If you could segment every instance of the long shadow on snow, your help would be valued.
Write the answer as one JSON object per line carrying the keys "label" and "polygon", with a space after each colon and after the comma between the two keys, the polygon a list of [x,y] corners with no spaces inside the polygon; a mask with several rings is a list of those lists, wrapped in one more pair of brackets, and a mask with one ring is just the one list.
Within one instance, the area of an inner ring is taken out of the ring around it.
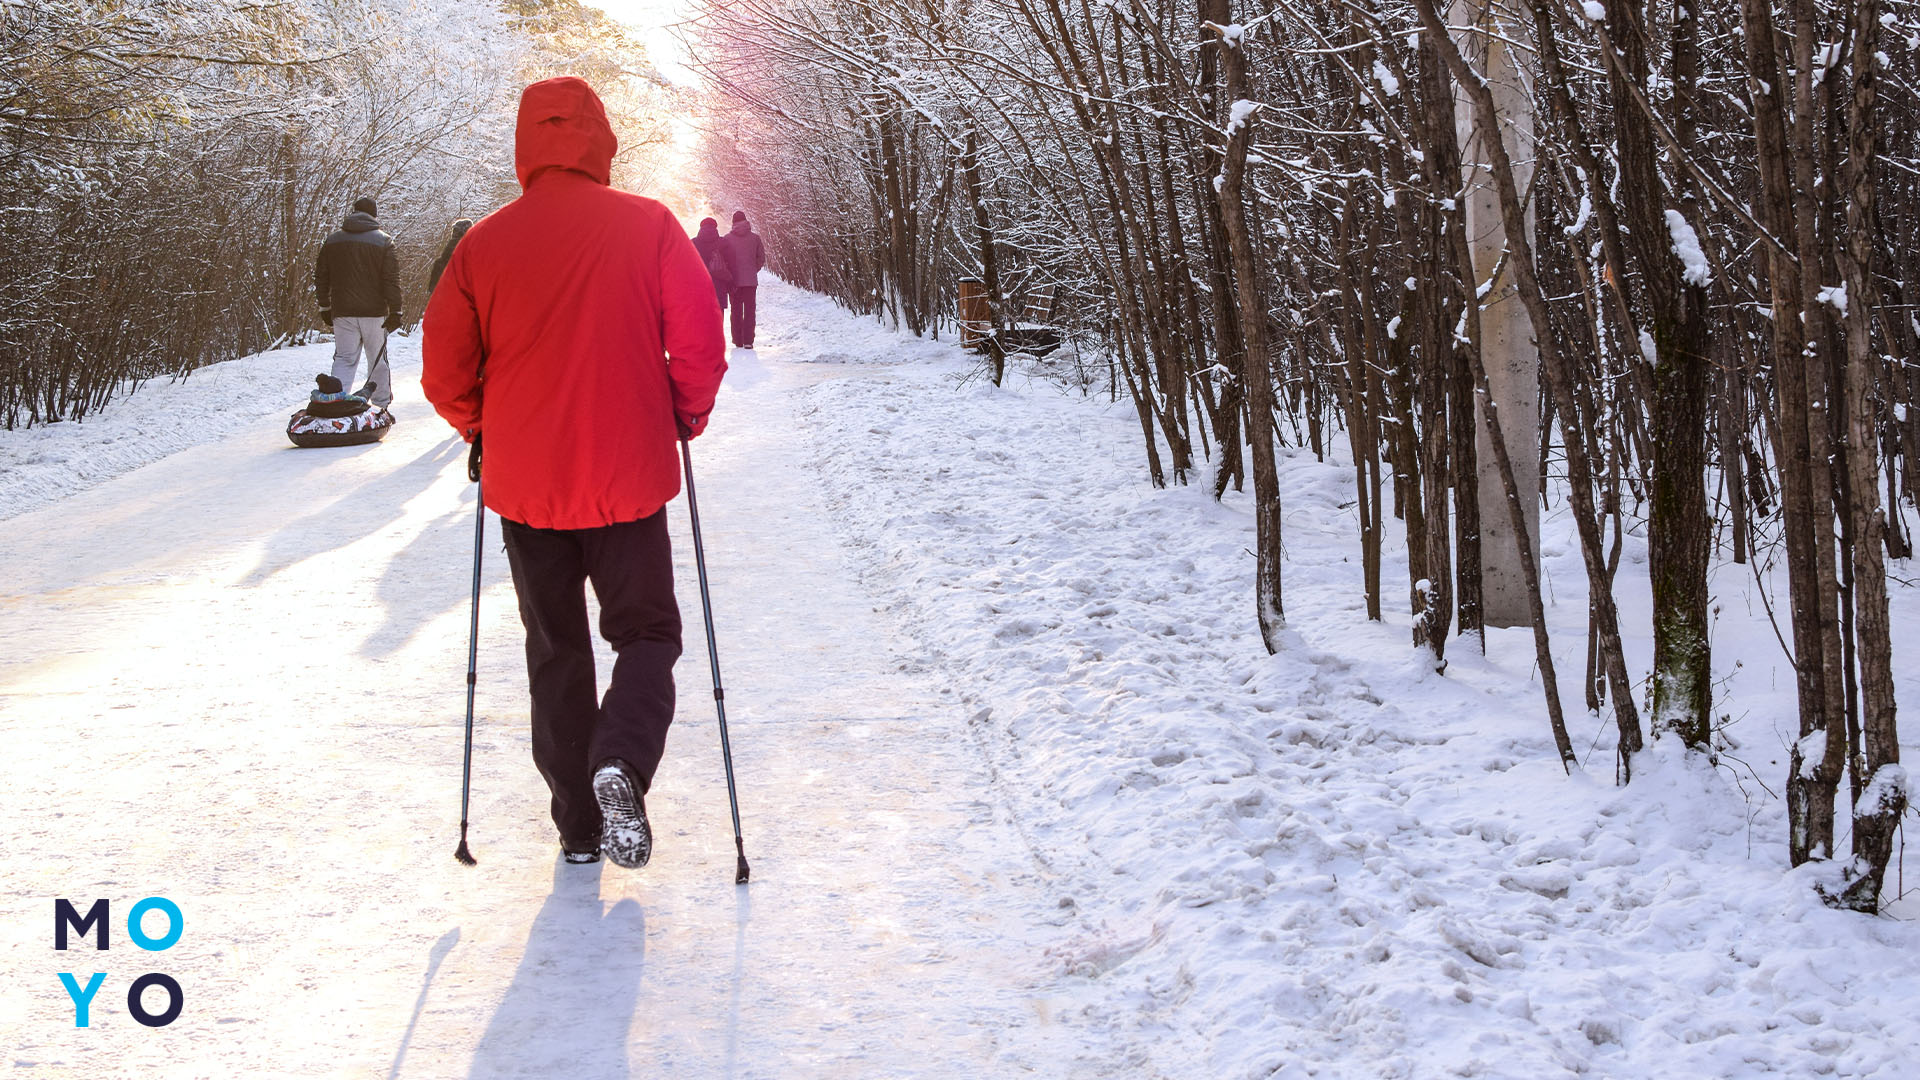
{"label": "long shadow on snow", "polygon": [[435,977],[441,964],[460,938],[460,929],[456,926],[441,937],[432,948],[420,991],[409,1022],[388,1075],[388,1080],[397,1080],[401,1075],[401,1070]]}
{"label": "long shadow on snow", "polygon": [[[364,658],[386,657],[405,645],[435,618],[451,608],[466,610],[471,600],[471,568],[476,487],[468,483],[461,495],[458,508],[432,521],[390,558],[372,592],[384,612],[382,623],[362,640],[356,652]],[[498,516],[489,513],[483,556],[483,569],[486,582],[506,573],[507,564]]]}
{"label": "long shadow on snow", "polygon": [[468,1075],[472,1078],[511,1077],[589,1077],[606,1080],[629,1077],[628,1040],[636,1011],[645,953],[645,917],[639,903],[627,897],[604,909],[599,893],[601,863],[574,867],[556,855],[553,890],[536,917],[516,973],[479,1043]]}
{"label": "long shadow on snow", "polygon": [[[331,496],[320,508],[273,531],[263,548],[257,563],[239,583],[243,587],[256,587],[272,576],[314,556],[349,545],[375,533],[399,518],[406,504],[433,484],[444,470],[448,460],[464,452],[464,443],[451,437],[432,446],[408,462],[368,483],[326,493]],[[301,450],[300,466],[290,468],[285,459],[276,463],[274,480],[287,484],[318,479],[326,470],[325,450]],[[341,581],[342,588],[351,588],[354,580]]]}
{"label": "long shadow on snow", "polygon": [[[263,455],[253,443],[230,440],[194,447],[146,466],[135,474],[142,483],[133,489],[125,476],[105,483],[125,497],[90,509],[85,519],[86,534],[77,534],[73,525],[61,520],[57,502],[52,522],[43,521],[37,512],[21,516],[46,531],[33,533],[37,559],[15,570],[3,588],[13,595],[33,595],[87,579],[141,573],[146,566],[171,560],[184,544],[202,553],[253,544],[264,534],[281,530],[292,515],[278,512],[287,492],[308,493],[308,505],[336,502],[325,477],[340,473],[340,461],[383,451],[382,444],[323,449],[298,449],[284,444]],[[204,481],[182,486],[183,467],[207,468],[211,464],[225,471],[211,488]],[[248,584],[255,584],[283,566],[262,566],[253,571]],[[91,542],[101,535],[115,538],[108,545]],[[303,524],[326,512],[300,518]]]}

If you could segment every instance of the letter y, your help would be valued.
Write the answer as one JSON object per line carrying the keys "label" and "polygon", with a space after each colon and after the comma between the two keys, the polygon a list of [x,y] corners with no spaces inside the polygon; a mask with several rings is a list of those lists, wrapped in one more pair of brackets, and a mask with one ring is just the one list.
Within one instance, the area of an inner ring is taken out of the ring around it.
{"label": "letter y", "polygon": [[73,975],[62,971],[59,976],[75,1005],[75,1026],[84,1028],[89,1026],[89,1009],[91,1001],[104,982],[105,973],[99,972],[92,973],[90,980],[84,990],[79,987]]}

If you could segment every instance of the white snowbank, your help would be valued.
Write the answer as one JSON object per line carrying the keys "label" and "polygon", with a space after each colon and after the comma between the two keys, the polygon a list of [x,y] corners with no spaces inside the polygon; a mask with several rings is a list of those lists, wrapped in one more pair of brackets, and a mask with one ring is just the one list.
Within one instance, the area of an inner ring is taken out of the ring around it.
{"label": "white snowbank", "polygon": [[[1916,927],[1828,910],[1808,885],[1829,866],[1788,874],[1781,806],[1731,764],[1717,771],[1661,742],[1640,758],[1633,786],[1611,785],[1609,719],[1573,713],[1587,771],[1566,778],[1552,755],[1526,630],[1489,631],[1489,657],[1456,640],[1441,678],[1409,647],[1404,610],[1385,625],[1364,619],[1349,467],[1296,452],[1283,460],[1289,638],[1280,656],[1264,655],[1251,607],[1252,524],[1244,495],[1213,504],[1204,486],[1150,488],[1132,408],[1068,397],[1040,383],[1001,389],[962,377],[972,363],[951,357],[818,385],[802,405],[823,485],[875,589],[923,646],[928,663],[966,700],[1028,836],[1075,916],[1071,936],[1051,950],[1062,971],[1105,986],[1105,1025],[1133,1040],[1145,1076],[1736,1076],[1764,1063],[1784,1075],[1904,1076],[1920,1043]],[[1715,655],[1734,696],[1719,707],[1762,717],[1739,755],[1776,791],[1787,765],[1777,729],[1790,722],[1791,680],[1757,603],[1719,608]],[[1544,549],[1562,672],[1578,671],[1587,617],[1577,547],[1564,514],[1548,514]],[[1619,572],[1633,662],[1646,663],[1644,546],[1636,547]],[[1404,552],[1390,547],[1385,575],[1390,598],[1406,579]],[[1751,576],[1733,567],[1718,592],[1735,599]]]}
{"label": "white snowbank", "polygon": [[[55,423],[30,429],[0,430],[0,521],[94,486],[182,450],[229,435],[266,416],[283,413],[289,416],[306,401],[316,374],[331,371],[332,342],[321,342],[258,354],[201,368],[182,379],[149,382],[133,393],[113,399],[104,410],[81,421]],[[398,374],[418,367],[418,339],[395,335],[390,346],[389,364]]]}

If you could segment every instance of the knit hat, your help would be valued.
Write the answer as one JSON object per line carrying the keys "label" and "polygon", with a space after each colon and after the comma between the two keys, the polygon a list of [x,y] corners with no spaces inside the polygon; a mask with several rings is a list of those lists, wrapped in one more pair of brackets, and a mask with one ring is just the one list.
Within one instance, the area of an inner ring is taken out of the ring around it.
{"label": "knit hat", "polygon": [[362,197],[353,204],[353,211],[367,214],[373,217],[378,217],[375,201],[370,197]]}
{"label": "knit hat", "polygon": [[732,221],[737,224],[747,221],[747,215],[742,211],[736,211],[733,216]]}

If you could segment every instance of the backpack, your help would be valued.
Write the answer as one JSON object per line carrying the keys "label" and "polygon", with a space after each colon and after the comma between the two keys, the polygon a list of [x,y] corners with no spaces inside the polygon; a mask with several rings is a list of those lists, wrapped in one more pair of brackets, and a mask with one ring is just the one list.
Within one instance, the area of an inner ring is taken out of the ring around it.
{"label": "backpack", "polygon": [[705,259],[705,265],[715,284],[724,287],[731,287],[733,280],[732,268],[724,252],[724,245],[716,244]]}

